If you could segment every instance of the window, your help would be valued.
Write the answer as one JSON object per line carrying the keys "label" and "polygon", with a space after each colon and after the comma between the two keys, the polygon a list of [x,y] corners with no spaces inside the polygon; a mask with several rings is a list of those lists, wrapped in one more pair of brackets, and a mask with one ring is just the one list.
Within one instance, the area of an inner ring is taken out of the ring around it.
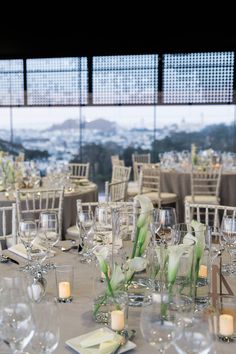
{"label": "window", "polygon": [[93,59],[93,104],[111,104],[115,105],[120,104],[154,104],[156,92],[158,56],[156,55],[129,55],[125,56],[117,56],[95,57]]}
{"label": "window", "polygon": [[0,60],[0,106],[20,106],[24,104],[24,94],[23,71],[23,60]]}
{"label": "window", "polygon": [[234,65],[234,52],[213,52],[211,53],[172,54],[164,54],[164,73],[163,71],[164,84],[163,91],[164,103],[170,104],[199,103],[233,103],[233,87]]}
{"label": "window", "polygon": [[78,58],[73,58],[31,59],[27,60],[27,83],[28,105],[44,105],[48,106],[53,105],[78,105],[87,103],[87,74],[88,76],[87,67],[87,58]]}

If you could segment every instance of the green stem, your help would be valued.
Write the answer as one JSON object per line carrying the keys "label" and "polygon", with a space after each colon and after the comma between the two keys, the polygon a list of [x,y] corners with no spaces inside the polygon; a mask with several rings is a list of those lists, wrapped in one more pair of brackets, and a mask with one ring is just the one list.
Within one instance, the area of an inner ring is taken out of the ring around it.
{"label": "green stem", "polygon": [[107,280],[108,289],[112,297],[114,297],[114,293],[110,282],[110,279],[107,272],[105,274],[106,282]]}
{"label": "green stem", "polygon": [[136,254],[136,250],[138,242],[139,236],[139,234],[140,228],[137,226],[135,237],[133,248],[132,254],[131,258],[134,258]]}
{"label": "green stem", "polygon": [[97,302],[95,309],[94,307],[93,316],[97,316],[96,315],[99,309],[103,303],[107,298],[107,296],[109,295],[105,294],[104,295],[99,302],[98,304]]}

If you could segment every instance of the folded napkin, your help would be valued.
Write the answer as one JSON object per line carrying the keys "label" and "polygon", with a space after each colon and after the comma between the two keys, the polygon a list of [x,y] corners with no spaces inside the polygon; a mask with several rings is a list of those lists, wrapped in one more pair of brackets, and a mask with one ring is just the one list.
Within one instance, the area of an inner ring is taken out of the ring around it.
{"label": "folded napkin", "polygon": [[[20,244],[17,244],[8,248],[8,251],[10,251],[22,257],[27,259],[27,253],[25,248],[24,245],[19,243]],[[40,245],[35,243],[32,248],[33,252],[34,253],[40,256],[40,254],[46,254],[44,253],[48,250],[46,248]],[[53,252],[54,254],[56,253],[54,252]]]}
{"label": "folded napkin", "polygon": [[123,337],[109,329],[104,327],[81,336],[69,340],[65,343],[75,350],[82,354],[110,354],[114,352],[120,345],[123,340]]}

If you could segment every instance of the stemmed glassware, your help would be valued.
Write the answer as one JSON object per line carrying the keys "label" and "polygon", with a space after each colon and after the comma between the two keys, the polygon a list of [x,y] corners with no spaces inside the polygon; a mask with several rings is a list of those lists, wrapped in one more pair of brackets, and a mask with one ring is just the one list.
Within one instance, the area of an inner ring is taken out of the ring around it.
{"label": "stemmed glassware", "polygon": [[26,347],[32,338],[35,330],[31,307],[25,292],[26,285],[23,279],[18,276],[18,278],[5,278],[1,279],[1,291],[0,314],[0,341],[2,340],[10,349],[12,353],[21,353]]}
{"label": "stemmed glassware", "polygon": [[19,223],[18,230],[18,234],[22,243],[26,249],[27,255],[27,260],[28,258],[27,265],[22,269],[25,270],[30,270],[31,252],[32,247],[35,240],[37,236],[37,226],[35,222],[31,220],[21,220]]}
{"label": "stemmed glassware", "polygon": [[161,242],[165,244],[167,244],[171,243],[171,229],[174,224],[176,224],[177,221],[175,209],[170,207],[166,207],[168,208],[164,208],[156,209],[153,214],[153,219],[151,228],[152,234],[156,233],[156,240]]}
{"label": "stemmed glassware", "polygon": [[191,325],[184,328],[183,335],[178,338],[174,343],[174,346],[178,354],[186,354],[193,353],[200,354],[215,353],[215,350],[213,341],[213,337],[209,330],[209,323],[202,317],[198,318],[195,318]]}
{"label": "stemmed glassware", "polygon": [[94,230],[93,231],[94,225],[94,220],[92,212],[88,211],[87,212],[81,211],[77,213],[77,218],[76,222],[77,226],[80,231],[80,238],[81,242],[82,250],[79,255],[82,255],[81,262],[89,263],[91,261],[93,244]]}
{"label": "stemmed glassware", "polygon": [[149,343],[152,346],[156,348],[159,353],[163,353],[173,344],[175,340],[181,336],[182,330],[182,324],[180,319],[176,316],[176,312],[172,310],[172,307],[169,302],[168,295],[166,294],[152,293],[152,301],[148,300],[148,302],[144,302],[141,313],[140,324],[141,331],[145,341]]}
{"label": "stemmed glassware", "polygon": [[[59,229],[58,216],[56,212],[48,211],[44,211],[46,212],[41,212],[39,216],[39,231],[38,235],[41,242],[47,249],[47,257],[50,257],[50,253],[52,253],[52,248],[59,240]],[[49,263],[48,265],[47,263],[47,269],[55,268],[53,264]]]}
{"label": "stemmed glassware", "polygon": [[225,247],[229,254],[230,258],[230,264],[227,266],[226,271],[229,274],[236,274],[236,267],[235,263],[233,259],[236,255],[236,218],[226,215],[227,216],[223,216],[221,224],[221,237],[222,241],[220,242],[224,243]]}
{"label": "stemmed glassware", "polygon": [[30,353],[31,351],[38,354],[49,354],[54,352],[58,346],[60,334],[57,305],[53,299],[47,298],[39,303],[34,304],[32,310],[34,318],[35,326],[35,332],[33,337],[27,348]]}

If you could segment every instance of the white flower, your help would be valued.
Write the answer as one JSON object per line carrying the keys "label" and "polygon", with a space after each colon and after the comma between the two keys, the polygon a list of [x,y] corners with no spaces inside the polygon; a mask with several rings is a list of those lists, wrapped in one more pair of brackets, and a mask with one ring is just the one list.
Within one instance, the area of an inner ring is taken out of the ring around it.
{"label": "white flower", "polygon": [[146,259],[145,259],[141,257],[135,257],[126,261],[125,269],[127,269],[126,276],[126,281],[129,281],[135,272],[139,272],[145,269],[147,264]]}
{"label": "white flower", "polygon": [[137,195],[136,197],[135,195],[134,201],[139,201],[141,208],[141,213],[139,217],[137,222],[137,226],[140,228],[144,226],[145,224],[149,223],[150,219],[150,211],[154,210],[153,209],[153,205],[150,199],[144,195]]}
{"label": "white flower", "polygon": [[138,218],[137,223],[135,240],[132,255],[132,259],[136,256],[141,256],[145,250],[146,247],[149,242],[150,238],[150,236],[148,232],[149,225],[151,217],[151,212],[153,209],[153,205],[150,199],[144,195],[137,195],[134,199],[136,200],[134,201],[139,201],[141,208],[141,212]]}
{"label": "white flower", "polygon": [[168,272],[167,276],[168,278],[168,282],[172,284],[174,283],[176,278],[179,266],[181,256],[188,250],[189,246],[187,245],[179,244],[181,245],[176,245],[168,246],[168,253],[169,257],[168,258]]}
{"label": "white flower", "polygon": [[107,247],[101,246],[97,246],[94,250],[93,252],[97,258],[100,266],[101,271],[105,274],[109,273],[108,272],[108,266],[105,260],[107,259],[109,253],[109,249]]}
{"label": "white flower", "polygon": [[196,244],[196,249],[195,254],[197,259],[201,259],[202,256],[205,248],[205,235],[206,225],[205,225],[194,220],[192,220],[191,225],[193,228],[195,232],[197,241]]}
{"label": "white flower", "polygon": [[110,282],[111,286],[113,290],[113,291],[119,288],[120,285],[124,282],[125,278],[124,273],[122,271],[121,266],[115,263],[113,267],[112,276]]}

